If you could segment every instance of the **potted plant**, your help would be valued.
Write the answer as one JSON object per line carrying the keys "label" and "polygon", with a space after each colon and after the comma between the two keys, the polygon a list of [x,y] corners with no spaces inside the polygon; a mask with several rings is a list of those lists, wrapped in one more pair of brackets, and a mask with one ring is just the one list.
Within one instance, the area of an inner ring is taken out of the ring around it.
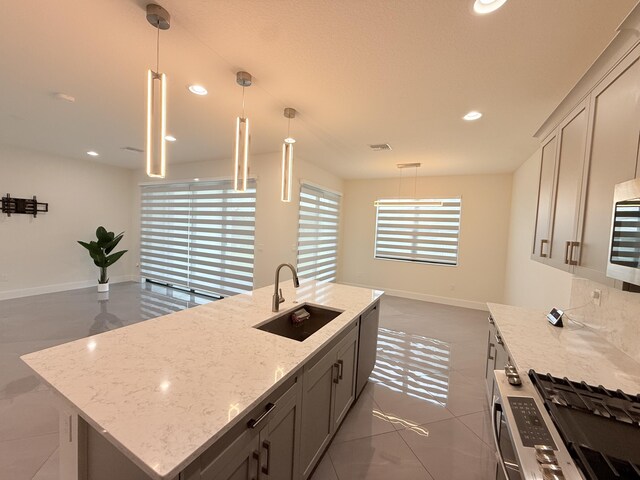
{"label": "potted plant", "polygon": [[124,231],[117,235],[112,232],[108,232],[103,226],[99,226],[96,231],[97,241],[84,242],[79,240],[78,243],[88,250],[90,255],[93,260],[95,265],[100,269],[100,274],[98,282],[98,292],[107,292],[109,289],[109,279],[107,276],[107,268],[112,265],[124,255],[128,250],[111,253],[123,237]]}

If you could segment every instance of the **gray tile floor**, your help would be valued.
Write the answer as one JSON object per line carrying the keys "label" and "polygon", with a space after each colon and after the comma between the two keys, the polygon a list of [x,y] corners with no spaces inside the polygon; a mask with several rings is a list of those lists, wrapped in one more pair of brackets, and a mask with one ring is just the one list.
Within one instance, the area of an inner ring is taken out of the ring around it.
{"label": "gray tile floor", "polygon": [[[312,478],[316,480],[434,479],[487,480],[494,478],[495,462],[483,381],[487,330],[484,312],[386,296],[382,301],[378,360],[370,383],[352,409]],[[127,283],[114,285],[108,299],[100,298],[93,288],[10,300],[0,301],[0,480],[59,480],[57,469],[58,421],[51,394],[19,359],[22,354],[134,323],[209,301],[204,298],[148,284]]]}

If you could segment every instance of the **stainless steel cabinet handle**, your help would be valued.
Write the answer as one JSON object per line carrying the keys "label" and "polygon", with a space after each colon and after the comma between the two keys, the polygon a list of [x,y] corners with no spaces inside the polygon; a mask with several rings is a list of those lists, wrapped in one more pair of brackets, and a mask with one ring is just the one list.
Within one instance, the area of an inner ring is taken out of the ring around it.
{"label": "stainless steel cabinet handle", "polygon": [[569,262],[567,262],[571,265],[578,265],[578,261],[574,259],[574,247],[580,247],[580,242],[570,242],[571,244],[569,255]]}
{"label": "stainless steel cabinet handle", "polygon": [[343,379],[343,373],[344,361],[342,360],[338,360],[339,370],[338,378],[341,380]]}
{"label": "stainless steel cabinet handle", "polygon": [[488,360],[495,360],[495,356],[494,358],[491,354],[491,347],[495,347],[491,342],[489,345]]}
{"label": "stainless steel cabinet handle", "polygon": [[269,475],[270,469],[270,463],[271,463],[270,459],[271,445],[269,441],[265,440],[262,445],[266,452],[267,453],[266,466],[262,467],[262,473]]}
{"label": "stainless steel cabinet handle", "polygon": [[542,239],[540,242],[540,257],[545,258],[547,257],[547,254],[544,253],[544,245],[548,243],[548,240],[546,239]]}
{"label": "stainless steel cabinet handle", "polygon": [[256,428],[269,414],[276,406],[276,404],[274,403],[268,403],[265,407],[265,411],[256,419],[251,419],[247,424],[248,427],[252,429]]}
{"label": "stainless steel cabinet handle", "polygon": [[495,335],[495,339],[498,344],[500,345],[504,345],[503,341],[500,335],[496,333]]}
{"label": "stainless steel cabinet handle", "polygon": [[565,244],[565,255],[564,262],[565,264],[569,264],[569,258],[571,246],[571,242],[569,241],[568,240]]}
{"label": "stainless steel cabinet handle", "polygon": [[337,370],[338,376],[337,374],[333,380],[334,384],[338,384],[340,379],[339,374],[339,369],[340,367],[338,363],[334,363],[332,369],[333,371]]}
{"label": "stainless steel cabinet handle", "polygon": [[494,325],[495,323],[494,318],[493,320],[492,316],[489,316],[488,318],[489,324]]}

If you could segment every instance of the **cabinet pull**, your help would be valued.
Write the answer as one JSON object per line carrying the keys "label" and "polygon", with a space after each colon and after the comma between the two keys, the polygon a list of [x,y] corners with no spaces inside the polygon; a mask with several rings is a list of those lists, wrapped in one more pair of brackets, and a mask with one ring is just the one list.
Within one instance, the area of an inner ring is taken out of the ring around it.
{"label": "cabinet pull", "polygon": [[565,255],[564,262],[565,264],[569,264],[569,258],[571,246],[571,242],[569,241],[568,240],[565,244]]}
{"label": "cabinet pull", "polygon": [[491,348],[495,346],[491,343],[489,345],[488,358],[488,360],[494,360],[496,359],[492,356],[491,355]]}
{"label": "cabinet pull", "polygon": [[548,240],[544,239],[543,238],[540,242],[540,257],[545,258],[548,256],[546,255],[548,254],[544,253],[544,245],[548,243]]}
{"label": "cabinet pull", "polygon": [[256,477],[253,477],[253,480],[260,480],[261,475],[260,474],[260,454],[257,450],[253,452],[253,458],[256,462],[256,467],[257,465],[256,472]]}
{"label": "cabinet pull", "polygon": [[570,242],[571,244],[569,256],[569,264],[574,266],[578,265],[578,261],[574,259],[574,247],[579,247],[581,243],[577,242]]}
{"label": "cabinet pull", "polygon": [[266,466],[262,467],[262,473],[269,475],[270,469],[270,456],[271,448],[270,450],[271,445],[269,441],[265,440],[262,445],[266,452],[267,453]]}
{"label": "cabinet pull", "polygon": [[344,362],[341,358],[341,360],[338,360],[339,368],[339,373],[338,377],[340,381],[341,380],[343,379],[343,374]]}
{"label": "cabinet pull", "polygon": [[339,368],[340,368],[338,363],[334,363],[332,368],[332,372],[338,370],[338,373],[333,380],[334,383],[337,384],[339,383]]}
{"label": "cabinet pull", "polygon": [[488,318],[489,324],[494,325],[495,323],[495,322],[491,315]]}
{"label": "cabinet pull", "polygon": [[276,406],[276,404],[274,403],[268,403],[265,407],[265,411],[256,419],[251,419],[247,424],[248,427],[252,429],[256,428],[269,414]]}
{"label": "cabinet pull", "polygon": [[503,341],[500,335],[499,334],[495,334],[495,338],[496,342],[500,345],[504,345]]}

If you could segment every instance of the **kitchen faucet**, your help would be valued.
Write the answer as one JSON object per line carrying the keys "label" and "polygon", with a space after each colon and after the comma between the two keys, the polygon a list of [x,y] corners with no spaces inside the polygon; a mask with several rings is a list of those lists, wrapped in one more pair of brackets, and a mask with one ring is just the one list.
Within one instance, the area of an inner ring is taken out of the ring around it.
{"label": "kitchen faucet", "polygon": [[272,303],[272,312],[278,312],[280,303],[283,303],[285,300],[282,294],[282,289],[279,288],[279,274],[282,267],[288,267],[292,272],[293,276],[292,280],[293,280],[294,287],[298,288],[300,284],[295,268],[291,264],[287,263],[283,263],[278,266],[275,273],[275,278],[274,293]]}

